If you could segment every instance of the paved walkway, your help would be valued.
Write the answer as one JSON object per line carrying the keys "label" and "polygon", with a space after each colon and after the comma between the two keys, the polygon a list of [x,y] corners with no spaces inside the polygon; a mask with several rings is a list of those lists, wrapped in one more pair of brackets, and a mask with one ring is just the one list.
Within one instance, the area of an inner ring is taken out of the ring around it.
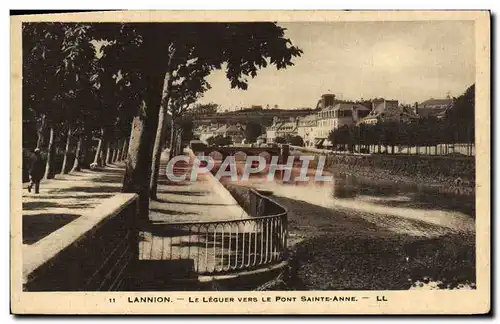
{"label": "paved walkway", "polygon": [[36,242],[97,206],[103,199],[110,198],[121,190],[124,169],[123,162],[118,163],[95,171],[91,170],[84,170],[63,175],[56,175],[55,179],[42,180],[39,194],[35,194],[33,189],[30,194],[27,189],[27,183],[23,184],[22,201],[22,208],[23,218],[22,222],[23,234],[23,244],[29,245]]}
{"label": "paved walkway", "polygon": [[[241,219],[249,219],[247,215],[225,189],[219,187],[212,175],[200,175],[197,181],[171,182],[166,178],[166,166],[168,153],[164,153],[161,160],[160,177],[158,181],[158,200],[150,202],[150,219],[157,224],[141,233],[142,240],[139,244],[139,260],[161,260],[168,263],[171,271],[182,273],[211,271],[237,265],[237,260],[234,249],[228,249],[227,241],[235,239],[236,231],[239,235],[252,230],[251,226],[224,226],[225,238],[222,233],[223,229],[220,225],[217,229],[212,225],[185,224],[188,222],[199,222],[222,221]],[[179,162],[174,170],[174,174],[189,172],[193,166],[191,162],[183,165]],[[169,223],[166,226],[160,223]]]}
{"label": "paved walkway", "polygon": [[[160,178],[158,182],[158,200],[150,202],[150,219],[155,225],[142,231],[142,239],[139,243],[139,258],[146,260],[162,260],[181,259],[197,269],[215,268],[222,254],[225,259],[224,252],[229,258],[232,251],[224,251],[215,246],[219,243],[220,238],[217,234],[213,235],[213,228],[192,227],[182,234],[162,231],[162,223],[205,222],[230,220],[248,218],[246,214],[231,196],[215,180],[212,175],[200,175],[197,181],[171,182],[166,177],[166,166],[169,153],[163,152],[161,160]],[[121,191],[124,168],[123,161],[96,171],[84,170],[65,175],[57,175],[55,179],[42,181],[39,194],[27,193],[27,183],[23,185],[22,203],[23,207],[23,244],[27,247],[96,207],[102,200],[113,196]],[[192,163],[179,165],[173,172],[190,172]],[[236,229],[240,235],[252,229],[244,226]]]}
{"label": "paved walkway", "polygon": [[[158,222],[187,222],[200,221],[204,222],[229,220],[245,216],[241,214],[235,215],[235,211],[239,211],[239,206],[234,200],[230,199],[226,196],[220,196],[220,191],[216,190],[213,176],[208,174],[202,174],[197,177],[198,181],[193,181],[173,182],[168,180],[166,176],[166,166],[169,153],[163,152],[160,167],[160,176],[158,181],[157,200],[150,203],[150,220]],[[192,167],[192,163],[186,164],[178,162],[174,170],[174,174],[190,172]]]}

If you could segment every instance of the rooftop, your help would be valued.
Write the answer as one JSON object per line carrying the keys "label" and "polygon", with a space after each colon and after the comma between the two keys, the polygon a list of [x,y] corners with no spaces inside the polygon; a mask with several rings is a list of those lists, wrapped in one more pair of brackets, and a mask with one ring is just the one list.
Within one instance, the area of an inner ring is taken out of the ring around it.
{"label": "rooftop", "polygon": [[349,110],[357,109],[360,110],[370,110],[369,108],[360,104],[348,103],[339,103],[333,106],[329,106],[322,110],[322,111]]}
{"label": "rooftop", "polygon": [[437,99],[431,98],[419,104],[424,106],[429,105],[448,105],[452,104],[453,100],[451,99]]}

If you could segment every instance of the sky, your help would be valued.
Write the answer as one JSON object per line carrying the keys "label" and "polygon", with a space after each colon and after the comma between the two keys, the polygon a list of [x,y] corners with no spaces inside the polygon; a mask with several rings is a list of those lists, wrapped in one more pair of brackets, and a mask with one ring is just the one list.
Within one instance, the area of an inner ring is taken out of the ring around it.
{"label": "sky", "polygon": [[337,97],[347,100],[365,99],[379,97],[398,100],[404,103],[420,102],[430,98],[444,98],[448,95],[458,96],[475,81],[475,56],[474,23],[470,21],[380,21],[376,22],[309,22],[277,23],[286,29],[285,34],[293,43],[304,51],[301,57],[293,59],[295,65],[283,70],[277,71],[274,66],[260,70],[255,78],[249,80],[248,91],[231,89],[223,70],[215,71],[207,78],[213,89],[206,92],[201,101],[217,103],[225,109],[233,110],[237,107],[249,107],[253,105],[272,106],[277,105],[281,108],[290,109],[305,107],[314,108],[322,93],[334,93]]}

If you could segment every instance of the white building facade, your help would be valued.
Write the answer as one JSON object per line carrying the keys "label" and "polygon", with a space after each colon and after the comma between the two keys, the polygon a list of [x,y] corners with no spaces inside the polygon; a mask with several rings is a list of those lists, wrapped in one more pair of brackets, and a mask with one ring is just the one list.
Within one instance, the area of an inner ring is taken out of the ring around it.
{"label": "white building facade", "polygon": [[340,103],[324,109],[317,114],[317,125],[315,135],[315,140],[320,139],[327,139],[331,131],[346,125],[349,126],[357,123],[362,118],[369,114],[370,109],[360,104]]}
{"label": "white building facade", "polygon": [[316,134],[317,122],[317,118],[318,118],[317,114],[313,114],[303,117],[299,118],[298,122],[297,131],[297,135],[301,137],[304,141],[304,146],[313,146]]}

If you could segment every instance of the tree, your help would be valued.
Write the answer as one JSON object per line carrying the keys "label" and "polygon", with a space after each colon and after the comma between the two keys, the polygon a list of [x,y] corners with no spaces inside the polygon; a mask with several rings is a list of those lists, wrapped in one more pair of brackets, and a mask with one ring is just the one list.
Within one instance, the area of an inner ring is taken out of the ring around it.
{"label": "tree", "polygon": [[[157,184],[161,153],[161,149],[163,146],[162,140],[164,137],[164,122],[167,112],[170,112],[170,118],[171,122],[170,129],[170,158],[181,153],[180,151],[182,144],[182,126],[178,124],[180,118],[182,124],[182,117],[187,111],[190,106],[195,103],[210,86],[205,79],[210,74],[210,68],[208,65],[194,57],[190,57],[188,61],[184,64],[179,65],[175,71],[173,71],[175,63],[171,60],[169,64],[172,74],[167,82],[164,82],[164,90],[162,96],[162,103],[159,113],[159,118],[153,151],[154,154],[151,167],[150,188],[150,194],[152,199],[156,199]],[[185,57],[191,54],[185,54],[180,57]],[[180,55],[178,51],[176,55]]]}
{"label": "tree", "polygon": [[332,143],[335,146],[341,145],[344,146],[351,143],[351,132],[348,125],[344,125],[341,127],[337,128],[330,132],[328,138]]}
{"label": "tree", "polygon": [[218,110],[219,106],[218,104],[214,103],[210,103],[206,104],[198,104],[194,105],[190,112],[194,119],[195,118],[212,115],[216,114]]}
{"label": "tree", "polygon": [[391,153],[394,154],[395,145],[398,143],[398,127],[399,127],[397,122],[387,121],[386,122],[378,123],[378,124],[381,129],[380,143],[386,147],[386,151],[388,154],[388,148],[391,147]]}
{"label": "tree", "polygon": [[[23,111],[33,111],[40,125],[44,125],[51,130],[51,139],[57,132],[54,128],[61,126],[57,116],[65,116],[62,125],[69,126],[68,114],[53,114],[72,107],[67,103],[75,98],[68,98],[69,91],[61,92],[61,81],[65,89],[70,89],[68,76],[77,75],[80,59],[86,52],[95,54],[94,46],[88,44],[100,44],[98,64],[105,69],[97,69],[98,84],[97,97],[100,102],[98,113],[80,118],[93,130],[84,133],[94,135],[101,131],[101,148],[98,148],[97,156],[102,155],[103,147],[116,147],[119,134],[113,131],[108,137],[106,130],[126,123],[130,119],[132,125],[122,191],[138,193],[141,219],[148,220],[151,169],[155,139],[157,133],[161,107],[170,107],[170,100],[174,93],[174,76],[177,70],[180,76],[183,68],[193,63],[205,71],[224,68],[232,88],[247,89],[249,77],[255,77],[258,70],[272,64],[279,70],[293,65],[292,59],[301,55],[302,51],[293,45],[284,35],[285,30],[274,23],[250,23],[101,23],[92,25],[73,23],[46,23],[23,26],[24,34],[32,37],[23,38],[23,53],[36,54],[23,56],[23,68],[27,66],[23,87]],[[118,85],[117,91],[105,92],[107,84],[113,89]],[[117,118],[130,112],[130,118]],[[38,142],[44,143],[42,131]],[[187,98],[186,93],[179,94],[179,98]],[[98,115],[107,121],[91,117]],[[116,99],[117,92],[124,99]],[[119,93],[125,87],[130,91]],[[206,78],[190,78],[195,81]],[[93,108],[84,111],[94,112]]]}
{"label": "tree", "polygon": [[[258,69],[271,64],[280,69],[293,65],[292,58],[300,55],[302,51],[291,44],[290,40],[284,37],[284,29],[273,23],[191,23],[187,24],[125,24],[121,26],[119,39],[115,40],[114,44],[108,47],[106,57],[116,59],[116,51],[126,55],[121,56],[128,64],[127,68],[142,74],[147,83],[143,102],[134,119],[134,126],[131,136],[129,154],[126,164],[123,191],[140,193],[140,214],[147,220],[150,192],[150,168],[152,157],[152,144],[158,121],[158,114],[162,99],[169,95],[162,92],[170,71],[168,65],[160,62],[170,62],[175,52],[169,50],[173,42],[176,48],[191,48],[190,56],[195,57],[212,69],[221,69],[226,62],[226,76],[233,88],[247,89],[248,83],[247,76],[256,77]],[[100,29],[108,36],[109,30]],[[180,64],[185,63],[179,60]]]}
{"label": "tree", "polygon": [[45,178],[51,176],[54,147],[54,137],[61,129],[65,129],[66,141],[63,163],[63,168],[60,172],[65,172],[69,147],[73,129],[82,112],[76,103],[85,101],[89,71],[87,62],[93,58],[95,53],[93,46],[85,40],[85,35],[89,29],[89,25],[78,23],[50,23],[23,23],[23,115],[26,110],[32,111],[40,126],[37,130],[37,147],[43,146],[45,128],[49,128],[50,132],[47,155]]}
{"label": "tree", "polygon": [[249,121],[246,125],[245,132],[245,137],[248,143],[252,143],[256,141],[257,138],[262,134],[263,130],[263,128],[261,124]]}
{"label": "tree", "polygon": [[275,143],[280,144],[284,144],[286,143],[286,139],[284,137],[278,136],[274,139],[274,141]]}
{"label": "tree", "polygon": [[188,117],[181,119],[180,125],[181,135],[182,141],[188,143],[192,140],[195,139],[194,136],[193,132],[194,128],[194,124],[192,119]]}
{"label": "tree", "polygon": [[225,146],[230,145],[232,144],[232,140],[231,137],[227,136],[219,135],[215,135],[217,136],[212,136],[207,139],[207,142],[209,146]]}
{"label": "tree", "polygon": [[288,136],[288,138],[286,138],[287,143],[294,146],[304,146],[304,141],[302,137],[297,135],[292,135],[294,136]]}
{"label": "tree", "polygon": [[370,126],[363,123],[362,123],[357,126],[357,130],[359,137],[359,144],[363,147],[359,149],[361,153],[370,152],[366,148],[367,145],[369,145],[373,144],[373,140],[369,137],[370,133]]}
{"label": "tree", "polygon": [[451,137],[453,137],[455,142],[467,142],[471,143],[474,142],[475,118],[475,84],[472,84],[463,94],[453,100],[453,103],[450,109],[446,111],[446,120],[451,126],[450,132],[452,132]]}
{"label": "tree", "polygon": [[211,136],[207,138],[206,141],[209,146],[215,146],[216,136]]}
{"label": "tree", "polygon": [[216,145],[219,146],[225,146],[232,145],[233,143],[233,141],[231,137],[229,136],[221,136],[216,139]]}

